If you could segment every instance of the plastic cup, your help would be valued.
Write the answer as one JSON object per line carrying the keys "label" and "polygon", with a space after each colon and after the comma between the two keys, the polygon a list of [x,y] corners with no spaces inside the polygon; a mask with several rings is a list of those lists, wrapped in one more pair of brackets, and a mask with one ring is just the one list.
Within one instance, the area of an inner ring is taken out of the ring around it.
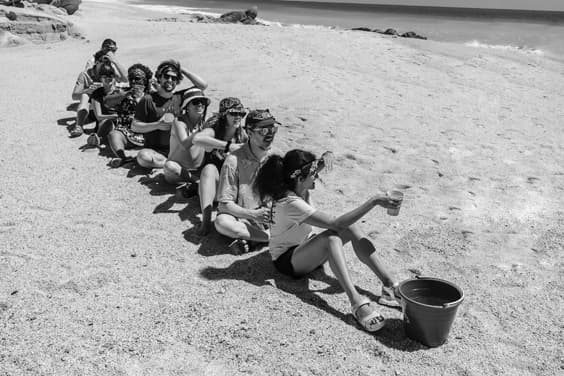
{"label": "plastic cup", "polygon": [[174,121],[175,117],[172,113],[165,113],[162,118],[162,120],[166,123],[172,123]]}
{"label": "plastic cup", "polygon": [[391,216],[395,216],[399,215],[400,207],[401,207],[401,203],[403,200],[404,195],[401,191],[397,191],[396,190],[388,192],[388,196],[391,198],[396,201],[400,201],[400,205],[396,208],[388,208],[387,210],[387,214]]}

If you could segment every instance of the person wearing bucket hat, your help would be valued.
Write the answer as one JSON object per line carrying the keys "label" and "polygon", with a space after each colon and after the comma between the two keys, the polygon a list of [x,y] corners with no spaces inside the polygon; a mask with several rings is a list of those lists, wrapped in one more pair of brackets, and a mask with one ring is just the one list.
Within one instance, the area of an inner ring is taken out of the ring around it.
{"label": "person wearing bucket hat", "polygon": [[137,155],[137,161],[140,166],[147,168],[162,168],[166,162],[170,147],[170,137],[172,124],[180,114],[183,101],[183,91],[175,91],[177,86],[182,80],[183,76],[187,77],[195,86],[188,89],[197,88],[203,91],[207,85],[201,78],[192,73],[186,71],[181,68],[180,63],[171,59],[161,62],[157,68],[155,75],[157,81],[156,91],[146,94],[137,105],[135,117],[131,127],[132,131],[145,134],[145,148],[139,151]]}
{"label": "person wearing bucket hat", "polygon": [[170,152],[164,166],[164,172],[165,180],[170,183],[177,183],[181,182],[190,183],[196,183],[199,173],[199,169],[203,162],[205,154],[205,150],[202,146],[195,145],[193,141],[194,137],[203,127],[207,109],[211,101],[200,89],[196,88],[187,89],[183,94],[181,108],[182,115],[174,121],[171,129],[170,142]]}
{"label": "person wearing bucket hat", "polygon": [[[372,270],[385,286],[392,286],[396,283],[380,262],[374,244],[354,224],[377,205],[386,208],[396,208],[401,202],[385,193],[377,194],[358,207],[336,218],[312,207],[310,203],[310,191],[315,188],[315,180],[324,168],[332,169],[333,154],[325,151],[319,159],[311,152],[296,149],[288,152],[283,157],[275,154],[267,158],[258,171],[253,187],[260,200],[272,202],[270,229],[269,251],[275,267],[282,273],[295,278],[301,278],[328,261],[331,268],[350,301],[352,313],[355,318],[366,331],[373,332],[380,330],[386,323],[369,299],[359,294],[349,274],[344,256],[343,245],[350,241],[357,257]],[[312,226],[327,229],[319,234],[314,234]]]}
{"label": "person wearing bucket hat", "polygon": [[218,205],[218,214],[214,222],[216,230],[220,233],[236,240],[232,244],[237,244],[241,251],[249,251],[256,245],[268,242],[269,236],[267,225],[270,219],[270,209],[262,203],[252,188],[257,170],[270,153],[273,141],[278,129],[279,124],[269,110],[254,110],[249,112],[246,118],[246,131],[248,135],[248,140],[244,145],[227,156],[220,172],[217,197]]}
{"label": "person wearing bucket hat", "polygon": [[242,125],[242,120],[246,113],[244,106],[238,98],[232,97],[228,97],[221,100],[219,104],[219,113],[213,115],[206,123],[203,130],[194,136],[194,144],[202,147],[206,150],[206,154],[200,176],[199,190],[200,204],[202,215],[202,222],[198,231],[199,235],[205,235],[209,233],[212,224],[211,220],[213,204],[215,199],[219,182],[219,175],[226,156],[244,145],[248,137]]}

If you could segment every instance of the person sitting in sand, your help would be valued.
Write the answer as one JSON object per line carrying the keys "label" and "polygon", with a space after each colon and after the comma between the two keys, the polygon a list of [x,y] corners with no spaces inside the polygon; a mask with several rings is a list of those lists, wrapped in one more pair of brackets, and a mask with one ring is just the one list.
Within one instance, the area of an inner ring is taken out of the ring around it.
{"label": "person sitting in sand", "polygon": [[255,6],[243,11],[233,11],[222,14],[219,19],[221,22],[232,23],[236,23],[238,22],[246,24],[252,24],[256,23],[256,18],[258,14],[258,8]]}
{"label": "person sitting in sand", "polygon": [[159,65],[155,74],[157,81],[157,91],[145,95],[138,104],[131,129],[135,132],[145,134],[145,148],[139,151],[136,158],[139,165],[146,168],[163,168],[166,161],[169,151],[171,126],[180,114],[182,99],[182,91],[174,92],[177,86],[185,75],[199,90],[204,90],[208,85],[198,76],[182,69],[180,63],[174,60],[166,60]]}
{"label": "person sitting in sand", "polygon": [[219,233],[234,239],[241,251],[250,251],[257,244],[268,242],[269,236],[267,227],[270,217],[270,208],[261,205],[259,198],[254,192],[252,188],[257,170],[270,153],[271,147],[278,129],[279,124],[268,110],[254,110],[247,115],[245,127],[248,135],[248,140],[245,145],[227,156],[220,173],[217,198],[218,204],[218,213],[214,223],[216,229]]}
{"label": "person sitting in sand", "polygon": [[87,139],[87,144],[90,146],[98,146],[114,128],[118,116],[115,108],[107,106],[104,101],[105,97],[122,91],[116,87],[115,72],[112,66],[108,64],[103,64],[98,71],[102,86],[93,92],[91,96],[91,104],[97,123],[95,132],[89,135]]}
{"label": "person sitting in sand", "polygon": [[117,44],[114,40],[107,38],[109,39],[106,39],[102,42],[100,50],[95,53],[97,54],[92,55],[90,59],[87,62],[85,66],[84,70],[87,70],[91,68],[95,65],[96,60],[95,56],[99,53],[103,55],[113,54],[115,56],[116,53],[118,48],[117,49]]}
{"label": "person sitting in sand", "polygon": [[72,99],[80,101],[78,106],[75,124],[69,129],[70,137],[72,138],[81,136],[84,132],[83,125],[96,120],[90,106],[90,97],[94,91],[102,87],[98,72],[99,68],[104,64],[111,65],[116,73],[116,77],[117,81],[122,82],[126,80],[126,73],[121,66],[113,57],[106,54],[102,51],[95,53],[95,65],[91,68],[80,73],[73,88]]}
{"label": "person sitting in sand", "polygon": [[[253,188],[263,202],[268,200],[272,200],[270,227],[269,251],[276,269],[294,278],[301,278],[328,261],[331,269],[349,298],[353,315],[366,331],[375,332],[384,326],[384,318],[379,314],[370,300],[360,295],[354,285],[349,274],[344,256],[343,245],[350,241],[358,258],[374,272],[382,282],[384,287],[380,303],[396,305],[394,289],[397,284],[378,259],[374,245],[354,224],[377,205],[386,208],[396,208],[402,202],[396,201],[385,193],[377,194],[358,207],[336,218],[312,207],[310,201],[310,191],[315,188],[315,181],[323,167],[332,168],[332,153],[326,151],[318,160],[313,153],[301,150],[291,150],[282,157],[278,155],[271,155],[259,169]],[[318,235],[313,233],[312,226],[328,229]]]}
{"label": "person sitting in sand", "polygon": [[174,121],[171,129],[170,142],[170,152],[167,160],[164,165],[164,176],[166,181],[170,183],[175,183],[184,182],[192,184],[196,184],[199,177],[199,170],[203,162],[205,154],[205,149],[194,144],[193,140],[198,131],[203,130],[207,109],[211,101],[199,88],[191,88],[184,92],[181,108],[182,114],[179,118]]}
{"label": "person sitting in sand", "polygon": [[246,114],[244,106],[238,98],[228,97],[221,100],[219,106],[219,113],[211,117],[206,123],[203,130],[195,135],[193,141],[194,144],[205,148],[206,152],[203,167],[200,174],[199,191],[200,203],[202,214],[202,223],[198,232],[201,235],[207,235],[211,229],[211,220],[213,203],[216,198],[216,194],[219,183],[219,175],[225,159],[228,153],[233,152],[241,147],[247,142],[248,136],[242,126],[242,119]]}
{"label": "person sitting in sand", "polygon": [[144,95],[150,92],[151,88],[152,71],[144,65],[137,63],[128,68],[128,73],[129,89],[108,95],[104,99],[105,106],[115,107],[117,114],[117,120],[115,124],[115,129],[111,131],[108,137],[108,143],[115,156],[110,162],[111,167],[116,168],[133,161],[133,157],[125,155],[125,150],[144,146],[144,138],[143,134],[132,132],[131,127],[135,112],[138,103]]}

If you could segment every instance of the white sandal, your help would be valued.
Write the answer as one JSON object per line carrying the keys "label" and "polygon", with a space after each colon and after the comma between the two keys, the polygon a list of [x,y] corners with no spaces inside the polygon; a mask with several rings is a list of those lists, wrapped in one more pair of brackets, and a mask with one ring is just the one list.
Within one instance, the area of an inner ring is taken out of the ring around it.
{"label": "white sandal", "polygon": [[398,293],[399,282],[394,284],[394,285],[390,287],[382,286],[381,295],[378,300],[378,304],[394,308],[401,307],[401,298]]}
{"label": "white sandal", "polygon": [[359,317],[358,314],[360,308],[366,305],[371,305],[374,303],[367,298],[363,298],[359,303],[352,306],[352,313],[355,318],[364,329],[369,332],[375,332],[381,329],[385,326],[385,320],[383,316],[375,309],[363,317]]}

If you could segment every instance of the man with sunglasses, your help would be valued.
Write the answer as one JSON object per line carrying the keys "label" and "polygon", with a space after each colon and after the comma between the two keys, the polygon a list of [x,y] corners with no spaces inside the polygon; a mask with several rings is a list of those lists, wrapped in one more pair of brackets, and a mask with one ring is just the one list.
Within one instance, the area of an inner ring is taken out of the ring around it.
{"label": "man with sunglasses", "polygon": [[132,131],[145,134],[145,148],[139,151],[137,155],[137,163],[141,166],[147,168],[163,168],[169,153],[171,127],[176,118],[180,115],[183,91],[175,91],[184,76],[188,78],[194,86],[188,89],[196,88],[203,90],[207,87],[207,83],[195,74],[182,69],[179,62],[171,59],[162,62],[158,67],[155,74],[157,82],[156,91],[145,95],[137,105],[135,116],[131,127]]}
{"label": "man with sunglasses", "polygon": [[249,138],[245,145],[227,156],[220,172],[218,194],[218,214],[215,220],[215,227],[218,232],[237,241],[242,251],[249,251],[253,243],[265,243],[269,241],[268,223],[270,219],[270,208],[261,206],[260,198],[253,191],[254,180],[261,163],[270,155],[272,143],[277,132],[279,124],[268,110],[253,110],[246,117],[246,130]]}

